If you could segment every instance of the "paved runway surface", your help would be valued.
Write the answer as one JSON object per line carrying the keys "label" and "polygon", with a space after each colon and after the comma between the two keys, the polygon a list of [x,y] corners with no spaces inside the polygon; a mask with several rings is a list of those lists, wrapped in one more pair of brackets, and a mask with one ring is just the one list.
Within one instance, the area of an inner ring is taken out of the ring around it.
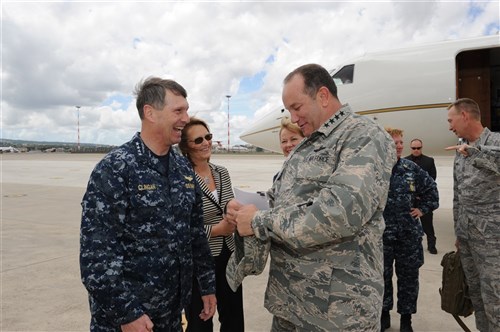
{"label": "paved runway surface", "polygon": [[[1,303],[0,331],[88,331],[89,321],[89,312],[86,292],[80,281],[78,260],[79,248],[80,203],[91,171],[103,155],[45,154],[5,154],[1,155]],[[441,206],[435,213],[435,225],[439,255],[431,255],[425,251],[425,263],[421,270],[418,312],[413,318],[415,331],[462,331],[452,317],[441,310],[438,292],[441,281],[441,269],[440,262],[443,254],[454,249],[454,241],[451,210],[452,198],[452,157],[436,157]],[[271,185],[272,177],[280,168],[284,158],[277,155],[239,155],[213,155],[212,162],[228,167],[234,186],[248,191],[265,190]],[[267,268],[262,275],[245,278],[244,293],[246,330],[251,332],[270,331],[271,315],[262,306],[267,277]],[[399,317],[393,310],[391,331],[399,331]],[[474,327],[473,316],[464,319],[469,327]]]}

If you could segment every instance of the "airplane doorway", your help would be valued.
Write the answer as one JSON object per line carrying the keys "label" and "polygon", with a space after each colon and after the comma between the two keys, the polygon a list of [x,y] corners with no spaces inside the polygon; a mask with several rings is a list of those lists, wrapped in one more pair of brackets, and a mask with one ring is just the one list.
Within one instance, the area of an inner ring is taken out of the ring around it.
{"label": "airplane doorway", "polygon": [[457,81],[457,98],[463,98],[465,97],[473,99],[478,103],[481,111],[481,118],[483,126],[487,127],[493,131],[500,131],[500,47],[476,50],[460,52],[456,57]]}

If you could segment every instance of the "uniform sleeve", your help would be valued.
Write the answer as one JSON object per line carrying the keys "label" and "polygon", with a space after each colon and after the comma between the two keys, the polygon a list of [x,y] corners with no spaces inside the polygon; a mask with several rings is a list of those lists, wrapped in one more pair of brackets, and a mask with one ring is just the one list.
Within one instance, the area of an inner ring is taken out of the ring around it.
{"label": "uniform sleeve", "polygon": [[252,226],[257,237],[264,240],[272,236],[278,238],[292,248],[304,248],[332,244],[357,235],[368,222],[378,213],[382,214],[386,202],[391,170],[396,161],[396,157],[393,142],[381,129],[364,130],[362,136],[359,131],[357,137],[351,137],[339,156],[340,163],[314,198],[306,202],[257,212],[252,222]]}
{"label": "uniform sleeve", "polygon": [[436,183],[435,182],[431,175],[417,165],[415,165],[414,170],[416,174],[416,178],[417,190],[416,196],[418,197],[417,204],[416,208],[420,209],[420,210],[424,215],[431,212],[439,207],[439,197]]}
{"label": "uniform sleeve", "polygon": [[195,189],[195,203],[192,209],[191,222],[192,245],[194,272],[194,276],[198,281],[200,288],[200,292],[202,296],[215,293],[215,276],[214,261],[210,251],[203,221],[203,209],[202,192],[198,184],[196,182]]}
{"label": "uniform sleeve", "polygon": [[91,301],[107,315],[109,320],[118,325],[132,321],[144,314],[144,309],[138,300],[123,281],[122,272],[124,253],[119,240],[121,233],[120,222],[124,222],[128,205],[127,194],[124,184],[126,180],[109,163],[101,162],[95,169],[90,178],[87,189],[82,202],[82,214],[80,240],[80,267],[82,281],[90,295]]}
{"label": "uniform sleeve", "polygon": [[473,147],[468,148],[467,151],[470,155],[469,158],[473,158],[472,165],[477,168],[480,169],[488,170],[495,173],[496,175],[500,175],[500,146],[479,145],[477,148]]}
{"label": "uniform sleeve", "polygon": [[458,199],[459,195],[459,190],[457,174],[457,159],[458,157],[459,159],[458,152],[456,152],[456,156],[454,161],[453,174],[453,218],[455,226],[458,221],[459,201]]}

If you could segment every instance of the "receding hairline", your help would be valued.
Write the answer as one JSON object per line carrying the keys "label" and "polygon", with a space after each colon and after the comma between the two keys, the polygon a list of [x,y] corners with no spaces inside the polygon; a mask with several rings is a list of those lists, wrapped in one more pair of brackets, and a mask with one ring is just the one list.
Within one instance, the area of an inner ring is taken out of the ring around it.
{"label": "receding hairline", "polygon": [[479,106],[477,102],[470,98],[460,98],[455,101],[448,106],[446,110],[453,110],[457,114],[461,112],[465,112],[469,114],[474,118],[477,120],[481,120],[481,112]]}
{"label": "receding hairline", "polygon": [[300,76],[304,85],[303,90],[304,94],[308,95],[314,98],[316,93],[324,86],[336,99],[337,97],[337,87],[333,79],[330,74],[323,66],[314,63],[310,63],[298,67],[288,74],[283,81],[284,85],[290,83],[295,77]]}

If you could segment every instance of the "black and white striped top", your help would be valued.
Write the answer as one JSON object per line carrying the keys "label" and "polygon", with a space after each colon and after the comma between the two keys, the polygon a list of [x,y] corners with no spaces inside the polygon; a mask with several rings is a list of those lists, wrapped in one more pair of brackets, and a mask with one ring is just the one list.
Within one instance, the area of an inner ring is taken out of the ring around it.
{"label": "black and white striped top", "polygon": [[209,164],[217,192],[217,197],[214,196],[202,178],[196,173],[196,179],[203,193],[203,207],[204,225],[212,255],[217,257],[221,252],[224,240],[230,250],[234,252],[234,235],[211,237],[212,226],[218,224],[223,217],[223,209],[227,202],[234,197],[231,180],[228,172],[225,167],[209,163]]}

